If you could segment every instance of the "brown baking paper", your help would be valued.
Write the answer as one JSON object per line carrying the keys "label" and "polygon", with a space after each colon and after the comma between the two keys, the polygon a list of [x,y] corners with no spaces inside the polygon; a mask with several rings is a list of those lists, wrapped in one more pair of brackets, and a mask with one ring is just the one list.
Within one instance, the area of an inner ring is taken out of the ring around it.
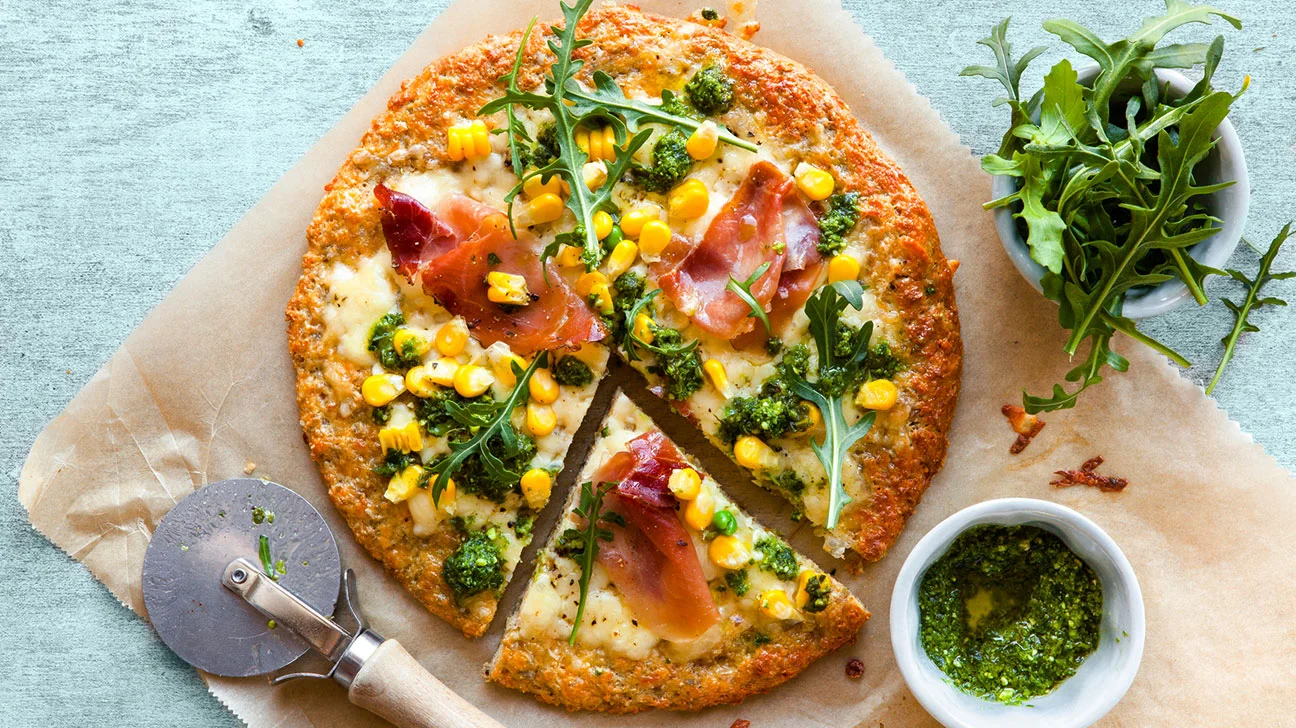
{"label": "brown baking paper", "polygon": [[[1296,700],[1296,496],[1291,478],[1193,385],[1152,351],[1119,341],[1132,366],[1086,395],[1078,410],[1046,416],[1049,425],[1022,456],[1007,454],[1013,434],[999,413],[1000,405],[1018,400],[1022,386],[1042,392],[1067,370],[1054,308],[1021,280],[1002,252],[989,216],[978,205],[990,197],[989,181],[967,149],[836,2],[762,3],[757,42],[805,63],[836,88],[885,150],[896,158],[931,208],[947,255],[963,261],[955,280],[965,343],[965,378],[947,463],[889,556],[845,581],[874,614],[855,644],[825,658],[771,694],[699,714],[651,712],[617,721],[642,726],[694,721],[717,727],[745,717],[757,725],[934,725],[908,692],[891,656],[887,612],[893,580],[912,545],[934,524],[964,506],[994,497],[1025,496],[1061,501],[1089,516],[1113,536],[1133,564],[1145,594],[1148,634],[1142,668],[1127,697],[1103,722],[1107,725],[1276,725],[1288,721]],[[122,602],[143,616],[140,576],[144,551],[154,526],[176,501],[208,482],[241,475],[250,461],[258,476],[287,484],[309,499],[329,520],[346,564],[357,571],[363,607],[379,632],[397,639],[449,686],[507,725],[607,724],[604,715],[570,715],[481,680],[480,667],[495,650],[503,623],[530,572],[530,549],[491,632],[472,641],[430,616],[357,547],[330,503],[301,438],[282,311],[298,277],[306,227],[328,181],[399,83],[433,59],[494,33],[517,29],[535,12],[544,22],[560,15],[555,1],[464,0],[440,16],[369,93],[205,257],[38,438],[21,475],[19,493],[35,527],[89,568]],[[272,689],[265,680],[205,677],[213,694],[252,726],[377,725],[333,683],[307,680]],[[786,519],[786,506],[761,491],[642,388],[633,373],[622,367],[614,376],[744,503],[822,563],[831,565],[813,535]],[[1104,470],[1132,481],[1122,494],[1050,487],[1050,473],[1101,454]],[[645,1],[646,8],[682,17],[697,3]],[[585,453],[578,438],[562,483],[568,486]],[[862,680],[847,680],[843,666],[853,656],[866,663]],[[613,384],[606,382],[592,414],[606,406]]]}

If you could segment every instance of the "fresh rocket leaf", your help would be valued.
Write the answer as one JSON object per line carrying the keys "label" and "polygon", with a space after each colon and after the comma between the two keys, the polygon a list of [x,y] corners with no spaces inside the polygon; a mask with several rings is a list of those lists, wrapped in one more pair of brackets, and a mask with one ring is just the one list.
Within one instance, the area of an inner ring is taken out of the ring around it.
{"label": "fresh rocket leaf", "polygon": [[278,581],[280,577],[286,574],[286,568],[282,559],[275,561],[271,556],[269,540],[267,536],[263,534],[258,537],[258,557],[262,564],[263,571],[267,577],[274,581]]}
{"label": "fresh rocket leaf", "polygon": [[560,538],[560,547],[566,555],[576,560],[581,570],[581,577],[579,581],[579,601],[568,644],[575,645],[578,630],[581,625],[588,595],[589,586],[601,541],[611,541],[614,535],[604,526],[613,525],[625,526],[624,520],[616,512],[602,513],[602,502],[605,495],[614,487],[615,483],[605,482],[595,488],[590,481],[582,482],[578,505],[574,510],[574,514],[585,521],[584,529],[567,529]]}
{"label": "fresh rocket leaf", "polygon": [[736,294],[751,310],[746,317],[757,317],[764,326],[768,336],[772,334],[772,327],[768,317],[763,307],[755,298],[751,292],[752,285],[763,276],[770,267],[770,263],[766,262],[760,265],[746,281],[739,281],[730,275],[727,289]]}
{"label": "fresh rocket leaf", "polygon": [[1234,268],[1227,270],[1228,276],[1245,287],[1247,294],[1240,305],[1229,299],[1223,299],[1224,303],[1233,313],[1235,321],[1232,330],[1221,341],[1224,346],[1224,353],[1213,377],[1205,391],[1208,395],[1212,393],[1227,365],[1233,357],[1235,347],[1242,333],[1256,333],[1260,329],[1248,319],[1250,314],[1265,306],[1286,306],[1287,302],[1281,298],[1260,296],[1264,286],[1274,280],[1284,280],[1296,277],[1296,271],[1271,274],[1271,268],[1281,248],[1289,236],[1292,223],[1288,223],[1275,238],[1261,258],[1259,269],[1253,280]]}

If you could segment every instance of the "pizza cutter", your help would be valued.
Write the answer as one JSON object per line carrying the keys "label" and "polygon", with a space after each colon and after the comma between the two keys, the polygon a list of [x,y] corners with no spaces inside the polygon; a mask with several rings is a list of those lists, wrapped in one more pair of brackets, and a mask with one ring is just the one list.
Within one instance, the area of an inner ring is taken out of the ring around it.
{"label": "pizza cutter", "polygon": [[[403,728],[501,728],[499,724],[453,692],[423,668],[397,641],[386,639],[369,628],[357,605],[354,574],[349,568],[343,573],[336,543],[323,517],[304,499],[284,486],[256,479],[235,479],[209,484],[182,500],[160,522],[146,551],[143,572],[144,603],[150,620],[162,640],[181,658],[201,670],[225,677],[246,677],[279,671],[312,652],[330,666],[323,673],[300,670],[273,677],[273,686],[297,678],[332,678],[348,690],[349,701]],[[346,604],[346,626],[331,616],[340,597]]]}

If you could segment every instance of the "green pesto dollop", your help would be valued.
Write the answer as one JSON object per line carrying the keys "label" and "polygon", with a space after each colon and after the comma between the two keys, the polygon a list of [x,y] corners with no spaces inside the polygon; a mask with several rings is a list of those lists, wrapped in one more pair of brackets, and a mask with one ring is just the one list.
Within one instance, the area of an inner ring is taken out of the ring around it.
{"label": "green pesto dollop", "polygon": [[1074,674],[1084,659],[1098,647],[1103,598],[1101,584],[1095,572],[1054,534],[1035,526],[977,526],[960,535],[924,575],[919,589],[920,639],[926,653],[954,684],[968,694],[1014,705],[1047,693]]}

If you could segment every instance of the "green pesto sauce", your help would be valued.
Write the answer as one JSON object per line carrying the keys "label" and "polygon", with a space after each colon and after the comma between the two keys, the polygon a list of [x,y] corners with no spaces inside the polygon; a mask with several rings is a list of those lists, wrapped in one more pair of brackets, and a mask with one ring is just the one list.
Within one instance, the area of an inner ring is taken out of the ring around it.
{"label": "green pesto sauce", "polygon": [[947,552],[928,569],[919,587],[920,639],[926,653],[956,686],[970,695],[1015,705],[1049,692],[1072,675],[1098,645],[1103,601],[1101,584],[1095,572],[1054,534],[1036,527],[987,525],[970,528],[953,542]]}

